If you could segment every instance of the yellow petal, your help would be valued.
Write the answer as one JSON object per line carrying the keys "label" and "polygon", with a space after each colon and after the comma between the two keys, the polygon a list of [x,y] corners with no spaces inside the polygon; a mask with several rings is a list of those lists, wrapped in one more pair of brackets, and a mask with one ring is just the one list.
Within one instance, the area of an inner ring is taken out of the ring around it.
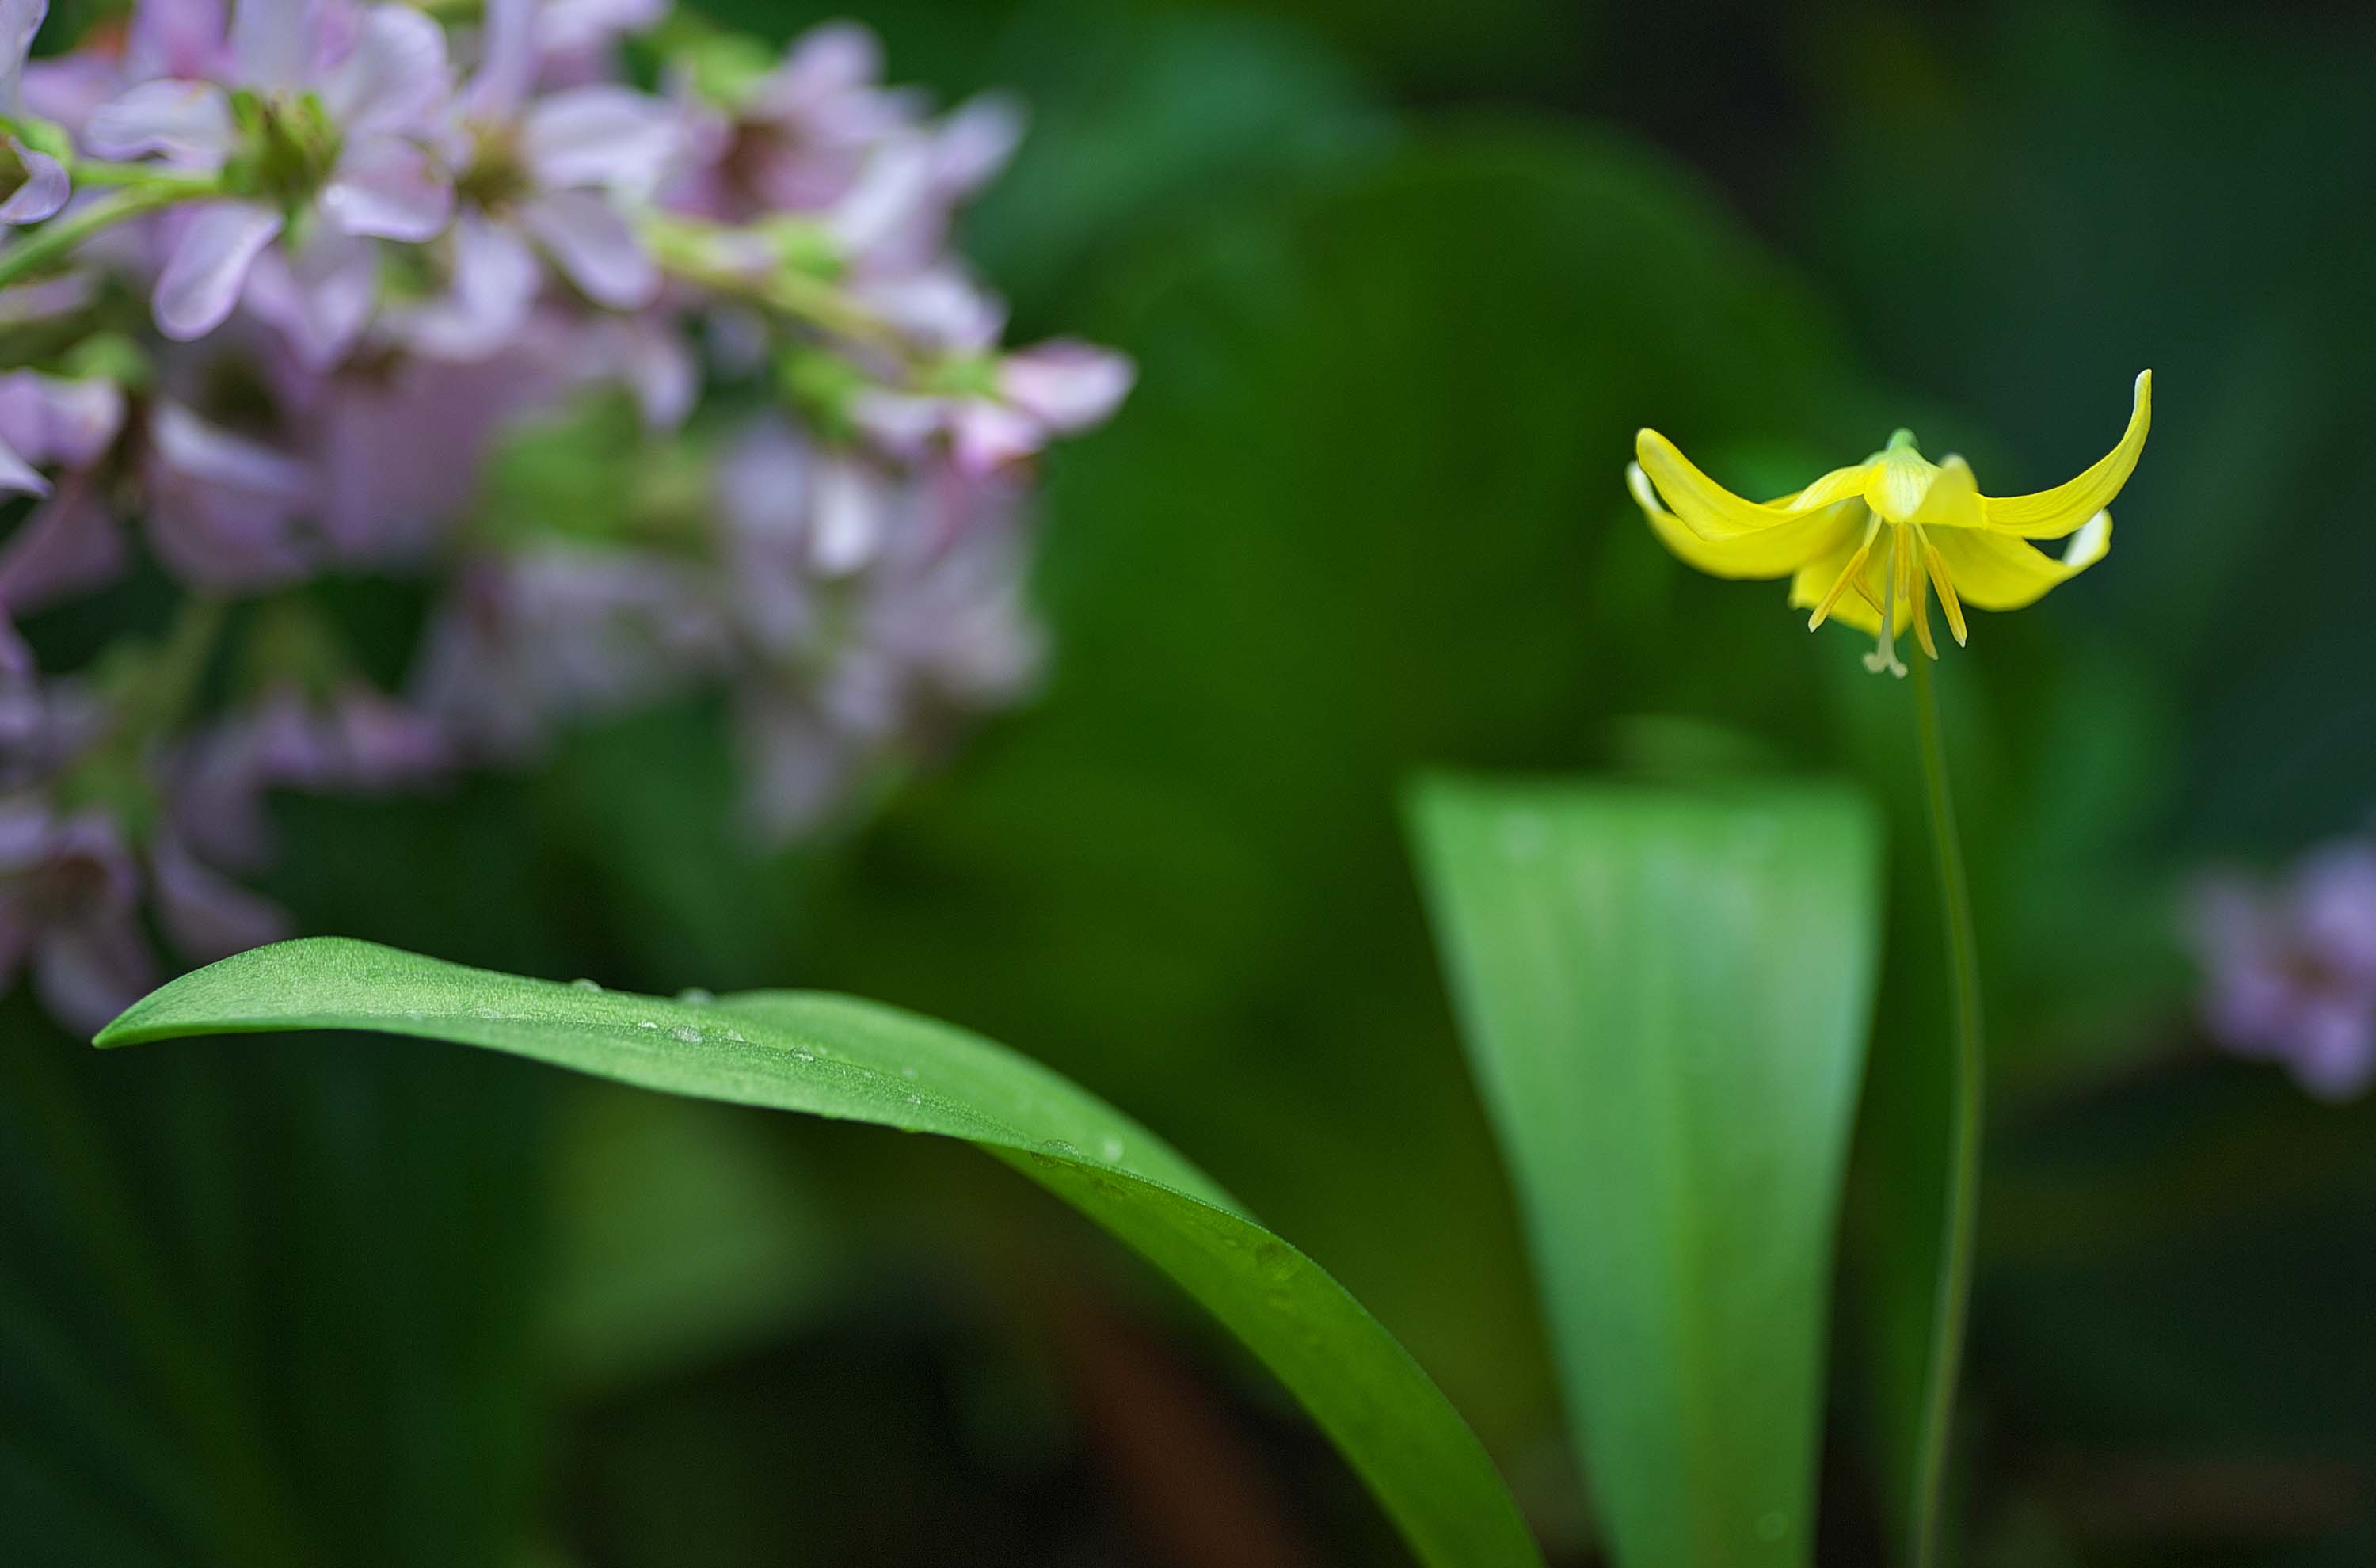
{"label": "yellow petal", "polygon": [[2120,443],[2105,457],[2072,481],[2049,490],[2016,497],[1979,499],[1983,519],[1989,528],[2027,538],[2059,539],[2089,522],[2115,498],[2138,461],[2150,425],[2152,373],[2148,370],[2136,377],[2132,417]]}
{"label": "yellow petal", "polygon": [[1724,489],[1689,461],[1671,442],[1655,431],[1645,428],[1636,434],[1637,461],[1677,517],[1702,538],[1718,540],[1765,530],[1862,493],[1865,466],[1835,470],[1779,503],[1754,503]]}
{"label": "yellow petal", "polygon": [[1645,517],[1667,547],[1686,564],[1710,575],[1735,579],[1777,577],[1794,570],[1812,555],[1827,551],[1856,526],[1850,508],[1842,506],[1824,511],[1784,515],[1783,526],[1718,540],[1703,538],[1663,506],[1640,465],[1628,465],[1627,484]]}
{"label": "yellow petal", "polygon": [[1803,510],[1833,505],[1839,501],[1863,495],[1873,465],[1859,464],[1829,471],[1802,490],[1776,499],[1768,505],[1773,507]]}
{"label": "yellow petal", "polygon": [[1951,454],[1941,462],[1911,521],[1925,527],[1970,528],[1982,522],[1981,505],[1972,471],[1963,457]]}
{"label": "yellow petal", "polygon": [[1660,540],[1685,563],[1716,577],[1778,577],[1800,569],[1808,559],[1831,551],[1856,529],[1858,519],[1854,506],[1831,506],[1824,511],[1787,512],[1778,526],[1724,540],[1710,540],[1681,525],[1683,520],[1658,505],[1658,497],[1638,462],[1625,465],[1625,484]]}
{"label": "yellow petal", "polygon": [[1911,433],[1901,431],[1893,435],[1890,445],[1871,466],[1863,498],[1875,513],[1893,524],[1911,521],[1924,503],[1940,470],[1913,448]]}
{"label": "yellow petal", "polygon": [[2098,512],[2076,531],[2060,560],[2017,540],[1983,530],[1942,529],[1927,536],[1953,580],[1954,589],[1963,605],[1991,611],[2017,610],[2034,602],[2049,590],[2102,559],[2109,550],[2112,521],[2109,512]]}

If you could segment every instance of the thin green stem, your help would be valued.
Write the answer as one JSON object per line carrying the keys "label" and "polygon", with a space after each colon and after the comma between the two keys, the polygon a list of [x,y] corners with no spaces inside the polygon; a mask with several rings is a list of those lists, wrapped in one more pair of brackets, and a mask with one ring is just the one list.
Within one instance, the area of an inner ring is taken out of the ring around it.
{"label": "thin green stem", "polygon": [[1966,870],[1956,824],[1931,659],[1913,659],[1919,751],[1948,948],[1954,1060],[1952,1126],[1930,1361],[1917,1461],[1912,1558],[1918,1568],[1934,1568],[1939,1560],[1943,1496],[1973,1277],[1983,1116],[1982,1023],[1977,940]]}
{"label": "thin green stem", "polygon": [[220,187],[210,180],[159,179],[153,183],[132,186],[46,223],[0,250],[0,289],[64,258],[87,239],[120,222],[185,201],[220,196]]}
{"label": "thin green stem", "polygon": [[671,275],[718,293],[742,299],[850,342],[904,356],[908,346],[898,332],[827,279],[779,266],[756,274],[719,259],[713,243],[723,230],[674,217],[647,222],[642,233],[659,267]]}

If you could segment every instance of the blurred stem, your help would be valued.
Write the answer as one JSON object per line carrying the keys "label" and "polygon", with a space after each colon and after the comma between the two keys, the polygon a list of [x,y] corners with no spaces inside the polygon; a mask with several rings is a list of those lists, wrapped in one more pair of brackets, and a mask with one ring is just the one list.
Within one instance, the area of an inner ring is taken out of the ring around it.
{"label": "blurred stem", "polygon": [[1917,1458],[1913,1558],[1919,1568],[1934,1568],[1938,1561],[1943,1496],[1973,1275],[1983,1114],[1982,1025],[1977,940],[1966,870],[1956,825],[1931,659],[1912,659],[1919,744],[1949,955],[1954,1061],[1952,1127],[1930,1363]]}
{"label": "blurred stem", "polygon": [[715,293],[742,300],[850,342],[906,358],[910,350],[904,338],[891,326],[861,305],[829,279],[773,263],[763,271],[738,265],[719,254],[719,240],[743,232],[672,216],[647,220],[641,233],[661,270]]}
{"label": "blurred stem", "polygon": [[[51,264],[64,259],[81,243],[117,223],[185,201],[220,196],[220,184],[213,179],[159,176],[152,172],[149,180],[53,220],[0,250],[0,288],[5,288]],[[77,171],[89,182],[89,169]]]}

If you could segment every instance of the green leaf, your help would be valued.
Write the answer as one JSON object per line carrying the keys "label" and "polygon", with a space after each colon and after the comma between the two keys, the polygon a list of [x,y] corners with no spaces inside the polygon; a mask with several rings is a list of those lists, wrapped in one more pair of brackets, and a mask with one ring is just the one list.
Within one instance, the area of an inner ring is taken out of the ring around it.
{"label": "green leaf", "polygon": [[1225,1191],[1138,1123],[1032,1061],[966,1031],[874,1003],[823,993],[756,992],[694,1004],[500,975],[344,939],[308,939],[250,952],[181,979],[135,1005],[98,1038],[103,1047],[196,1034],[338,1028],[418,1036],[495,1050],[664,1092],[787,1110],[966,1139],[998,1156],[1090,1216],[1176,1280],[1225,1324],[1297,1395],[1374,1491],[1423,1562],[1461,1567],[1539,1562],[1535,1547],[1494,1467],[1458,1415],[1398,1343],[1319,1266],[1244,1213]]}
{"label": "green leaf", "polygon": [[1804,1564],[1811,1561],[1827,1302],[1842,1172],[1864,1057],[1878,947],[1880,826],[1862,796],[1832,787],[1765,786],[1687,793],[1590,786],[1432,780],[1417,792],[1412,819],[1437,928],[1474,1063],[1525,1212],[1569,1406],[1598,1509],[1622,1568]]}

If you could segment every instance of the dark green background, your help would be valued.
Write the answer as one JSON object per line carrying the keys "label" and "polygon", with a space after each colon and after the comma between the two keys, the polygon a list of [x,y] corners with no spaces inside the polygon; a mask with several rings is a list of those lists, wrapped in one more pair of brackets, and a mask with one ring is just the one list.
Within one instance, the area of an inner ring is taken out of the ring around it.
{"label": "dark green background", "polygon": [[[1918,16],[1846,5],[948,5],[877,7],[897,79],[1024,91],[1036,131],[968,242],[1015,303],[1017,336],[1081,332],[1135,354],[1142,385],[1115,424],[1051,460],[1040,594],[1056,637],[1045,692],[811,849],[764,863],[736,847],[719,714],[674,708],[578,738],[548,769],[402,805],[287,802],[283,895],[306,925],[469,961],[649,990],[800,983],[863,992],[966,1022],[1042,1057],[1156,1126],[1329,1267],[1405,1339],[1494,1448],[1560,1563],[1594,1560],[1501,1174],[1464,1073],[1396,826],[1396,790],[1419,765],[1672,776],[1736,769],[1855,773],[1887,794],[1895,826],[1889,968],[1860,1136],[1829,1435],[1823,1562],[1883,1560],[1941,1108],[1938,931],[1910,799],[1907,693],[1862,673],[1849,633],[1806,634],[1774,587],[1696,578],[1663,555],[1622,490],[1632,430],[1652,422],[1741,489],[1781,491],[1909,425],[2005,493],[2067,478],[2117,436],[2136,370],[2156,371],[2156,424],[2106,564],[2020,617],[1981,616],[1942,671],[1981,909],[1996,1110],[1964,1454],[1975,1563],[2357,1565],[2376,1556],[2376,1110],[2313,1105],[2274,1072],[2219,1061],[2193,1028],[2172,898],[2206,861],[2274,858],[2365,821],[2376,796],[2369,491],[2376,23],[2364,7],[1984,4]],[[20,995],[0,1012],[0,1558],[27,1562],[315,1562],[437,1564],[1387,1562],[1399,1550],[1351,1480],[1259,1375],[1109,1245],[985,1162],[884,1136],[651,1099],[434,1048],[321,1040],[201,1043],[100,1058],[53,1034]],[[808,11],[742,0],[729,19],[783,33]]]}

